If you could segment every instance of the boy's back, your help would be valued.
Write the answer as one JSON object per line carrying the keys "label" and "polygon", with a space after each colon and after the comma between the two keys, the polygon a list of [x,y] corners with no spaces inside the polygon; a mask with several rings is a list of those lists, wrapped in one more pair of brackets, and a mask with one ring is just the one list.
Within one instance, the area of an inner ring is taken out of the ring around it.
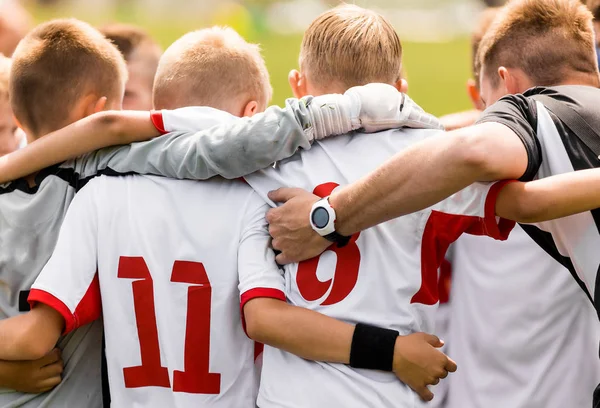
{"label": "boy's back", "polygon": [[[0,245],[3,249],[0,253],[0,282],[3,288],[0,298],[0,318],[12,317],[23,311],[28,310],[27,295],[31,286],[53,252],[66,210],[75,193],[75,189],[58,175],[49,175],[42,180],[38,177],[39,185],[35,188],[28,188],[26,181],[22,180],[0,187]],[[57,346],[63,350],[63,357],[66,364],[63,382],[48,394],[21,394],[7,389],[0,394],[0,406],[10,406],[41,407],[64,404],[75,401],[85,402],[90,407],[101,406],[100,354],[102,335],[102,326],[99,321],[63,337]]]}
{"label": "boy's back", "polygon": [[[65,315],[67,331],[103,314],[106,330],[108,365],[112,402],[118,406],[133,406],[178,407],[189,406],[254,407],[258,382],[254,365],[254,344],[244,333],[240,317],[240,293],[252,289],[255,282],[272,272],[274,287],[283,290],[283,279],[274,262],[274,254],[268,248],[269,238],[264,218],[267,207],[263,200],[242,182],[215,179],[205,182],[179,181],[150,176],[128,176],[124,177],[101,177],[90,182],[74,200],[64,225],[55,253],[32,290],[32,299],[40,299],[60,311],[63,303],[74,313]],[[53,278],[58,274],[65,277],[59,286]],[[98,277],[102,303],[100,308],[97,289]],[[77,248],[76,257],[72,253],[72,248]]]}
{"label": "boy's back", "polygon": [[[40,25],[26,36],[15,51],[9,83],[12,109],[30,142],[103,108],[120,109],[127,70],[121,55],[97,30],[78,20],[55,20]],[[67,165],[49,167],[33,176],[0,186],[0,281],[4,289],[0,294],[0,318],[9,317],[27,309],[26,292],[52,254],[63,219],[78,186],[76,180],[81,166],[75,161]],[[65,367],[62,383],[50,392],[37,395],[8,392],[0,395],[0,406],[75,406],[102,407],[100,360],[101,356],[102,330],[101,324],[95,323],[80,329],[61,339],[58,345],[62,350]]]}
{"label": "boy's back", "polygon": [[[434,332],[434,314],[437,307],[437,269],[449,244],[463,232],[488,235],[504,240],[512,224],[501,221],[497,224],[494,211],[494,184],[476,184],[433,207],[380,225],[362,232],[342,248],[332,247],[318,258],[285,267],[288,301],[341,320],[365,323],[397,330],[402,335],[417,332]],[[337,405],[342,397],[348,406],[372,406],[374,401],[379,401],[378,406],[416,406],[418,399],[417,395],[390,374],[355,370],[347,366],[307,361],[273,348],[266,347],[259,403],[261,407],[277,406],[285,401],[294,401],[296,407]],[[266,200],[269,191],[282,187],[299,187],[327,197],[338,184],[342,186],[356,181],[401,150],[439,132],[435,130],[399,130],[366,135],[357,133],[315,143],[310,151],[302,151],[291,158],[278,163],[276,167],[263,170],[246,177],[247,182]],[[283,367],[294,372],[297,378],[305,380],[291,383],[277,374]],[[328,384],[321,392],[305,393],[305,389],[318,384]]]}

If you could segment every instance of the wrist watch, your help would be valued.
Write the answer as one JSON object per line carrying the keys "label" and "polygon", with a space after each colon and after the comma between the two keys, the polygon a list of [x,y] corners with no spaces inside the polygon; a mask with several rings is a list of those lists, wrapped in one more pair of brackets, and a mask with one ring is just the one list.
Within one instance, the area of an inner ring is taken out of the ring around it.
{"label": "wrist watch", "polygon": [[320,235],[330,241],[337,244],[339,248],[347,245],[351,237],[342,235],[335,231],[335,227],[336,215],[335,211],[329,202],[329,197],[326,197],[313,204],[310,214],[310,223],[313,229]]}

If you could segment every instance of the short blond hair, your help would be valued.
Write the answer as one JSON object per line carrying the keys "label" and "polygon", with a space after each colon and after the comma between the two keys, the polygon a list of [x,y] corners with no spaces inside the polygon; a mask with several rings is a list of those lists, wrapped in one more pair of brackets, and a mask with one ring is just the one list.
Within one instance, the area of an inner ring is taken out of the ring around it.
{"label": "short blond hair", "polygon": [[10,74],[12,63],[12,59],[7,57],[0,53],[0,99],[5,100],[9,100],[9,84]]}
{"label": "short blond hair", "polygon": [[573,72],[594,76],[598,82],[598,71],[591,12],[578,0],[511,0],[501,11],[481,42],[478,57],[478,71],[482,66],[490,75],[493,86],[498,86],[499,76],[495,74],[500,66],[522,69],[538,86],[553,86],[561,83],[565,76]]}
{"label": "short blond hair", "polygon": [[228,111],[234,103],[243,103],[253,100],[257,101],[261,110],[265,109],[271,99],[272,91],[266,66],[258,45],[248,43],[234,30],[228,27],[213,27],[186,34],[171,45],[165,52],[160,60],[154,84],[153,101],[155,109],[166,109],[192,105],[212,107]]}
{"label": "short blond hair", "polygon": [[402,60],[402,47],[399,37],[389,21],[376,12],[353,5],[341,5],[318,16],[310,25],[304,34],[299,59],[300,70],[316,85],[324,89],[328,89],[328,84],[338,84],[346,89],[351,87],[373,82],[394,83],[401,79]]}
{"label": "short blond hair", "polygon": [[13,111],[18,120],[35,135],[42,131],[52,131],[67,125],[72,110],[82,97],[92,93],[99,98],[105,96],[109,102],[122,100],[127,76],[126,64],[120,52],[98,31],[87,23],[73,19],[60,19],[41,24],[29,33],[19,44],[13,56],[13,64],[10,77],[10,97]]}

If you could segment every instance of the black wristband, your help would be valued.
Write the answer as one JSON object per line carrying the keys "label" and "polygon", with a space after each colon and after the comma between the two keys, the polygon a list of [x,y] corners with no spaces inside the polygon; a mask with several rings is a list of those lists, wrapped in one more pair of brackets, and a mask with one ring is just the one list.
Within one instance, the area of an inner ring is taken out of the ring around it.
{"label": "black wristband", "polygon": [[396,339],[399,335],[399,331],[385,329],[360,323],[356,325],[352,341],[350,355],[350,366],[355,368],[372,369],[386,371],[392,371],[393,365],[394,350]]}

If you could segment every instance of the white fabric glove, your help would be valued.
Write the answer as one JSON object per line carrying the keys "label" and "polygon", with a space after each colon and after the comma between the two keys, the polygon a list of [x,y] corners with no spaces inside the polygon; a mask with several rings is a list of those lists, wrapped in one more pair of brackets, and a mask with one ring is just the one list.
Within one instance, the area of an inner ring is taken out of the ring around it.
{"label": "white fabric glove", "polygon": [[399,92],[394,86],[380,83],[373,83],[367,85],[350,88],[344,95],[351,99],[351,106],[349,110],[354,113],[358,111],[357,116],[351,120],[360,122],[360,126],[365,132],[370,133],[391,129],[402,128],[433,129],[443,129],[441,122],[434,116],[426,112],[405,94]]}

